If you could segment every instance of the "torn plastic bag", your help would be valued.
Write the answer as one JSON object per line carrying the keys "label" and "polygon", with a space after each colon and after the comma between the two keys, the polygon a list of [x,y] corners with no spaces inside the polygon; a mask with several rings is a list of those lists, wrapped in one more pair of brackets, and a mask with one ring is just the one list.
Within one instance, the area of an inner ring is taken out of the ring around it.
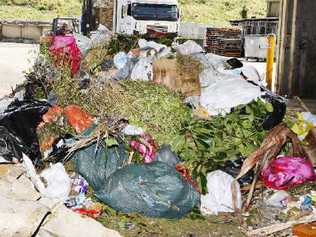
{"label": "torn plastic bag", "polygon": [[82,175],[93,188],[96,191],[102,189],[105,181],[108,177],[126,164],[128,160],[128,156],[125,147],[122,143],[121,145],[109,148],[102,144],[98,144],[96,143],[86,148],[81,150],[80,150],[75,153],[73,157],[75,167],[78,173]]}
{"label": "torn plastic bag", "polygon": [[81,52],[81,54],[85,57],[90,49],[91,45],[91,40],[87,37],[81,34],[75,33],[73,34],[76,40],[76,43]]}
{"label": "torn plastic bag", "polygon": [[175,168],[165,163],[159,162],[154,162],[147,165],[141,165],[135,164],[127,166],[119,170],[109,177],[104,183],[103,187],[96,192],[96,196],[101,200],[116,210],[126,213],[139,213],[151,217],[176,218],[180,218],[187,214],[199,203],[200,195],[182,176]]}
{"label": "torn plastic bag", "polygon": [[128,79],[128,78],[131,74],[135,66],[135,63],[136,65],[138,59],[129,59],[128,61],[123,68],[120,69],[116,74],[113,79],[116,80],[123,80]]}
{"label": "torn plastic bag", "polygon": [[287,190],[291,188],[309,181],[316,181],[316,175],[312,164],[310,160],[300,157],[279,157],[268,164],[268,166],[261,171],[261,177],[267,187],[277,190]]}
{"label": "torn plastic bag", "polygon": [[157,52],[156,53],[160,52],[165,49],[167,48],[167,46],[162,44],[159,44],[153,41],[148,41],[144,39],[139,39],[138,44],[141,50],[146,50],[153,49]]}
{"label": "torn plastic bag", "polygon": [[[39,164],[41,157],[39,141],[38,140],[36,130],[38,126],[42,120],[42,116],[48,111],[50,105],[48,103],[39,101],[20,101],[16,100],[11,104],[9,106],[5,112],[0,115],[0,126],[4,126],[12,134],[17,137],[18,142],[15,147],[19,147],[22,149],[20,151],[26,154],[32,160],[35,165]],[[22,156],[16,158],[21,161]],[[21,155],[21,152],[16,153]]]}

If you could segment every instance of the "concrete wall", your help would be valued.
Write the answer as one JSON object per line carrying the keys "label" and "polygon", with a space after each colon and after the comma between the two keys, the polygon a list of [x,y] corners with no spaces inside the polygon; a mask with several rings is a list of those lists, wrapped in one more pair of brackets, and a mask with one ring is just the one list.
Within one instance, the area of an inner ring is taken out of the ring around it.
{"label": "concrete wall", "polygon": [[28,41],[35,42],[39,42],[41,36],[46,32],[50,30],[52,26],[50,22],[28,21],[0,21],[0,40],[3,41],[21,42]]}

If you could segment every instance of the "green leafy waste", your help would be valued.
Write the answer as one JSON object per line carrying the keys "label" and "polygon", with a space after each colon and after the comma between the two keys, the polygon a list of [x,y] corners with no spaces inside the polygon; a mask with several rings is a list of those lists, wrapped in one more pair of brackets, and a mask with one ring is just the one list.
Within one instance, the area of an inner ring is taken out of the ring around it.
{"label": "green leafy waste", "polygon": [[259,99],[245,106],[240,106],[234,109],[234,111],[225,116],[214,116],[210,121],[205,121],[194,119],[184,125],[179,135],[175,137],[172,143],[173,148],[179,155],[187,166],[193,171],[193,175],[197,180],[203,193],[206,193],[206,177],[207,173],[216,170],[228,160],[232,160],[237,158],[237,156],[242,156],[246,157],[259,148],[267,132],[262,128],[262,124],[268,112],[273,110],[271,104]]}

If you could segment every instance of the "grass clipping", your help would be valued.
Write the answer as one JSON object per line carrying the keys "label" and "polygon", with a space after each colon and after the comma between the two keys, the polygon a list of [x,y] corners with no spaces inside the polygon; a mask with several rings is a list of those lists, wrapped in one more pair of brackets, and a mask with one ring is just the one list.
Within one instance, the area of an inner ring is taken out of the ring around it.
{"label": "grass clipping", "polygon": [[189,121],[191,117],[190,109],[183,104],[181,96],[160,85],[149,82],[137,81],[130,81],[98,83],[94,82],[88,90],[80,90],[78,86],[78,81],[65,77],[57,80],[54,84],[53,91],[58,95],[58,105],[65,106],[72,104],[76,104],[82,107],[91,114],[102,119],[103,117],[124,118],[129,120],[130,124],[141,127],[155,138],[158,143],[162,144],[171,142],[176,135],[180,133],[181,125]]}

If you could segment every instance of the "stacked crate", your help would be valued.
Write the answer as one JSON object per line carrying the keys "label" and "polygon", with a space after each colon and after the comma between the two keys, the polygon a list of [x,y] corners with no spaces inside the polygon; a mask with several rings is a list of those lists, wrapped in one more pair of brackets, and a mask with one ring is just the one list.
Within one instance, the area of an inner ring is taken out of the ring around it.
{"label": "stacked crate", "polygon": [[207,52],[229,57],[241,57],[242,51],[241,31],[239,29],[219,28],[207,28],[206,39],[206,46]]}

